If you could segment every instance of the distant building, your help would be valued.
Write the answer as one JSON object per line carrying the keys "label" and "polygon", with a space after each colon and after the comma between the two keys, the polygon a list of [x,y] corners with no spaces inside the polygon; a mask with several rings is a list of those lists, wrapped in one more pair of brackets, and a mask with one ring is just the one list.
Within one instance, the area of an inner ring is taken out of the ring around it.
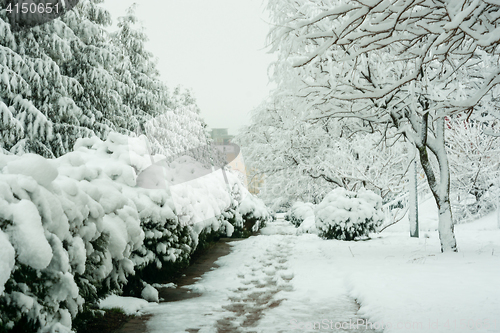
{"label": "distant building", "polygon": [[228,133],[228,129],[226,128],[217,128],[211,130],[211,137],[217,145],[229,145],[234,137],[233,135],[229,135]]}
{"label": "distant building", "polygon": [[241,151],[238,152],[236,148],[231,141],[234,137],[233,135],[228,135],[228,128],[215,128],[211,130],[211,137],[218,149],[222,151],[226,156],[226,160],[231,161],[229,165],[231,169],[237,171],[238,176],[242,181],[246,188],[247,186],[247,181],[246,170]]}

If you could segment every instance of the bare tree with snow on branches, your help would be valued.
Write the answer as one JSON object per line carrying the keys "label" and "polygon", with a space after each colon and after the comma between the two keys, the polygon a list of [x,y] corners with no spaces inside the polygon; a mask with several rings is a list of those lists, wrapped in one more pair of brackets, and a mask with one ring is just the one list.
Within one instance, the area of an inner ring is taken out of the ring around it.
{"label": "bare tree with snow on branches", "polygon": [[[344,0],[303,1],[274,0],[268,4],[275,26],[269,36],[273,51],[277,52],[279,57],[275,69],[275,79],[280,89],[294,92],[297,99],[309,112],[306,118],[311,119],[336,117],[341,118],[356,118],[397,130],[385,132],[393,138],[405,138],[417,147],[418,156],[439,209],[439,231],[442,251],[457,251],[449,194],[450,190],[450,174],[445,142],[445,117],[457,113],[488,113],[495,102],[494,91],[500,81],[499,48],[499,31],[500,5],[493,1],[383,0],[350,1]],[[437,160],[437,168],[433,168],[432,159]]]}

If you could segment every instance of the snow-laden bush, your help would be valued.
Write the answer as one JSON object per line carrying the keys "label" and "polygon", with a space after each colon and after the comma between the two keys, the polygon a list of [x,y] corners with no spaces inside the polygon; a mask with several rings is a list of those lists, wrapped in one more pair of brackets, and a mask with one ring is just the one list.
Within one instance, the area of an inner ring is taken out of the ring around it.
{"label": "snow-laden bush", "polygon": [[314,216],[314,203],[306,203],[298,201],[300,202],[295,202],[287,213],[285,219],[295,225],[295,227],[299,227],[301,224],[307,217]]}
{"label": "snow-laden bush", "polygon": [[357,192],[349,191],[343,188],[337,188],[329,193],[315,209],[316,222],[316,226],[319,232],[319,236],[326,239],[353,240],[358,237],[368,236],[369,232],[376,232],[379,226],[382,224],[384,217],[382,210],[382,201],[381,197],[371,191],[362,188]]}
{"label": "snow-laden bush", "polygon": [[252,195],[245,189],[242,189],[245,191],[243,199],[238,208],[236,214],[240,214],[243,221],[242,225],[236,227],[235,230],[242,236],[246,236],[251,234],[266,226],[267,223],[271,222],[273,218],[271,213],[262,200]]}
{"label": "snow-laden bush", "polygon": [[[76,315],[84,301],[80,295],[75,276],[84,273],[87,253],[84,244],[84,237],[97,238],[103,231],[102,220],[100,227],[94,224],[92,229],[88,223],[83,223],[83,214],[99,216],[101,212],[87,207],[83,210],[74,204],[79,200],[94,202],[79,189],[71,188],[71,181],[66,188],[54,181],[57,175],[56,169],[40,157],[36,155],[27,154],[22,157],[2,158],[3,171],[0,175],[0,228],[7,237],[15,251],[15,261],[5,285],[2,284],[3,294],[0,300],[0,328],[9,329],[22,320],[24,331],[35,331],[39,327],[71,323],[71,316]],[[29,177],[29,167],[33,169]],[[23,168],[16,167],[23,164]]]}
{"label": "snow-laden bush", "polygon": [[[192,160],[184,159],[161,167],[156,175],[163,179],[163,187],[138,186],[141,176],[160,156],[149,156],[144,138],[131,138],[111,132],[105,142],[95,137],[77,140],[74,151],[53,160],[47,160],[37,155],[29,154],[18,156],[0,154],[0,333],[14,328],[21,331],[69,331],[74,317],[86,306],[98,303],[100,298],[112,292],[120,293],[132,276],[137,280],[144,276],[145,268],[158,269],[169,265],[186,264],[199,242],[200,234],[231,235],[233,226],[223,213],[237,211],[239,203],[228,190],[222,174],[209,173],[186,184],[186,180],[179,176],[182,172],[197,175],[202,171],[196,169]],[[227,173],[228,182],[233,188],[241,186],[233,174]],[[158,179],[152,178],[145,179],[155,183]],[[141,281],[140,292],[145,288]]]}
{"label": "snow-laden bush", "polygon": [[314,234],[318,234],[319,232],[316,226],[315,221],[315,215],[311,215],[307,217],[304,220],[296,230],[296,234],[298,235],[306,233]]}

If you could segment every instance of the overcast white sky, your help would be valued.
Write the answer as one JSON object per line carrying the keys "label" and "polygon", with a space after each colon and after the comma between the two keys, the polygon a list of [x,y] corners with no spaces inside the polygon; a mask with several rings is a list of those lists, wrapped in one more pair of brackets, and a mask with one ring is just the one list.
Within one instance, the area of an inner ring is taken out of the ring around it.
{"label": "overcast white sky", "polygon": [[148,48],[158,59],[158,66],[164,81],[172,88],[179,84],[192,90],[200,108],[202,115],[210,128],[229,128],[230,134],[237,134],[237,130],[249,121],[249,111],[260,103],[269,91],[267,69],[274,56],[266,53],[265,43],[269,27],[263,11],[264,7],[263,0],[105,0],[103,6],[111,12],[115,24],[117,17],[125,14],[125,10],[134,2],[138,4],[136,14],[143,24],[149,37]]}

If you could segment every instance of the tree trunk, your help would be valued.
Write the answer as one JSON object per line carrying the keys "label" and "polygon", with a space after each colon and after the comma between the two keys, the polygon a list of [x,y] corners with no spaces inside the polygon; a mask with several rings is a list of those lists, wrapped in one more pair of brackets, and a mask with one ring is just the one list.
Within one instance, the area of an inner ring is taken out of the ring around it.
{"label": "tree trunk", "polygon": [[419,236],[418,213],[418,197],[417,184],[416,165],[416,161],[412,160],[411,162],[409,178],[409,212],[410,232],[410,236],[418,238]]}
{"label": "tree trunk", "polygon": [[[422,138],[417,147],[419,151],[421,164],[426,175],[429,186],[432,192],[439,211],[439,223],[438,228],[441,245],[441,252],[458,252],[454,231],[454,227],[449,196],[450,180],[449,166],[445,148],[444,135],[444,119],[441,118],[436,121],[436,136],[429,141],[427,137],[428,123],[427,125],[428,113],[423,116],[422,129]],[[430,163],[427,148],[436,156],[439,166],[439,183],[436,178],[434,172]]]}
{"label": "tree trunk", "polygon": [[451,208],[449,198],[446,198],[446,200],[442,200],[438,205],[439,213],[439,223],[438,230],[441,243],[441,252],[446,252],[450,251],[454,252],[458,252],[456,241],[454,233],[454,225],[452,217]]}

